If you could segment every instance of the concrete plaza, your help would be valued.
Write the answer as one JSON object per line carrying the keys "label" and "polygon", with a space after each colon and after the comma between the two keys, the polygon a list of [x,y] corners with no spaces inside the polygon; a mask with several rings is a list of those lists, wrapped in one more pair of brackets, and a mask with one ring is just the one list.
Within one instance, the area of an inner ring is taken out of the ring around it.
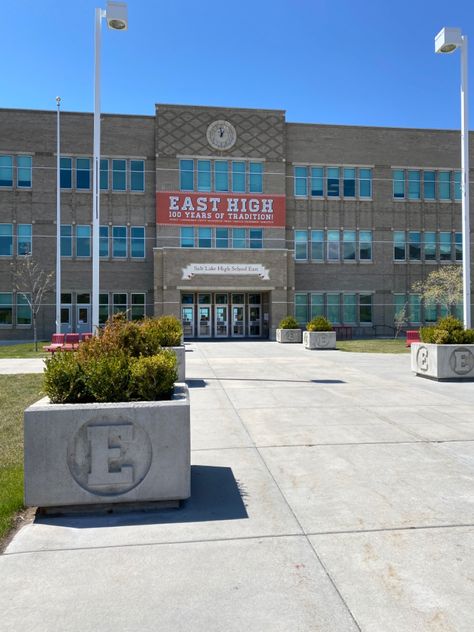
{"label": "concrete plaza", "polygon": [[474,628],[474,383],[435,383],[412,375],[409,355],[358,354],[335,351],[307,351],[301,346],[262,342],[203,342],[187,344],[186,360],[192,412],[192,497],[179,508],[152,512],[37,519],[19,531],[0,560],[1,631],[76,632],[84,629],[101,632],[355,632],[471,632]]}

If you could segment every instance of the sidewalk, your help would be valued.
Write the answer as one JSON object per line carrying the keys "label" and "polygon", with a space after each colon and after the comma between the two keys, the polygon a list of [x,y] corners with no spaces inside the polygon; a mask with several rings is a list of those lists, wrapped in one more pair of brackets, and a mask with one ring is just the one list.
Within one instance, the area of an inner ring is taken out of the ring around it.
{"label": "sidewalk", "polygon": [[40,519],[19,531],[0,560],[0,607],[2,632],[34,631],[39,632],[317,632],[471,632],[474,628],[474,384],[436,383],[412,376],[408,355],[357,354],[334,351],[310,352],[297,345],[281,345],[271,342],[201,342],[187,345],[186,361],[192,412],[192,498],[180,509],[150,513]]}
{"label": "sidewalk", "polygon": [[0,359],[0,375],[13,374],[40,373],[44,370],[44,360],[41,358],[11,359]]}

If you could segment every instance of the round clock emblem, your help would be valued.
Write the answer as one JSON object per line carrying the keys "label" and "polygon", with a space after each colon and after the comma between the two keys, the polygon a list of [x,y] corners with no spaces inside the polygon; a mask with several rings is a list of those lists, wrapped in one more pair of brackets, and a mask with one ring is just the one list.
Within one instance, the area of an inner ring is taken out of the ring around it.
{"label": "round clock emblem", "polygon": [[210,146],[218,150],[228,150],[235,144],[237,137],[235,129],[232,124],[227,121],[219,120],[210,124],[207,130],[207,139]]}

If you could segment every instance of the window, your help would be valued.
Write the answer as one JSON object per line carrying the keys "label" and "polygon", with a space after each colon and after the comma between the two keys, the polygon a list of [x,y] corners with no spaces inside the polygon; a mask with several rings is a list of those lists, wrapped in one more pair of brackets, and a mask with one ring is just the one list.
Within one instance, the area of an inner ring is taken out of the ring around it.
{"label": "window", "polygon": [[112,159],[112,191],[126,191],[126,160],[122,159]]}
{"label": "window", "polygon": [[424,257],[426,261],[436,261],[436,232],[424,232]]}
{"label": "window", "polygon": [[311,293],[311,308],[310,315],[311,319],[312,319],[318,316],[324,316],[324,298],[323,294],[317,293]]}
{"label": "window", "polygon": [[225,228],[216,228],[216,248],[228,248],[229,246],[229,229]]}
{"label": "window", "polygon": [[420,295],[416,294],[410,294],[409,298],[408,313],[408,318],[410,323],[421,323],[421,304]]}
{"label": "window", "polygon": [[112,226],[112,256],[118,258],[127,258],[127,228],[124,226]]}
{"label": "window", "polygon": [[180,246],[183,248],[194,248],[194,227],[181,227],[180,232]]}
{"label": "window", "polygon": [[0,224],[0,256],[13,256],[13,224]]}
{"label": "window", "polygon": [[340,298],[339,294],[327,294],[327,319],[333,323],[340,323]]}
{"label": "window", "polygon": [[246,183],[245,162],[238,162],[234,161],[232,164],[232,191],[242,193],[246,191]]}
{"label": "window", "polygon": [[25,294],[21,293],[17,293],[16,298],[16,324],[20,326],[31,326],[32,321],[32,317],[31,310],[29,302],[31,299],[31,295],[28,293]]}
{"label": "window", "polygon": [[393,197],[396,198],[401,199],[405,198],[405,179],[403,170],[393,170]]}
{"label": "window", "polygon": [[32,224],[19,224],[17,229],[18,233],[17,244],[17,255],[21,256],[32,255]]}
{"label": "window", "polygon": [[421,235],[419,231],[409,231],[408,235],[409,237],[409,257],[410,261],[417,261],[421,260]]}
{"label": "window", "polygon": [[306,324],[308,321],[308,316],[307,293],[296,293],[294,298],[295,302],[294,313],[295,311],[295,318],[299,324]]}
{"label": "window", "polygon": [[249,193],[263,193],[263,163],[250,162],[249,189]]}
{"label": "window", "polygon": [[179,161],[180,175],[180,191],[193,191],[194,189],[193,173],[194,165],[194,161],[187,159],[183,159]]}
{"label": "window", "polygon": [[451,232],[440,232],[439,236],[440,240],[440,260],[442,261],[447,260],[451,260]]}
{"label": "window", "polygon": [[122,313],[127,311],[127,293],[113,293],[113,314]]}
{"label": "window", "polygon": [[356,323],[356,310],[357,306],[355,294],[343,294],[343,323],[351,324]]}
{"label": "window", "polygon": [[359,233],[359,261],[372,261],[372,230],[360,230]]}
{"label": "window", "polygon": [[437,320],[437,307],[436,303],[427,301],[425,301],[424,304],[424,320],[427,322],[436,322]]}
{"label": "window", "polygon": [[361,324],[368,324],[372,323],[372,295],[362,294],[359,297],[359,320]]}
{"label": "window", "polygon": [[460,171],[455,171],[454,174],[454,198],[457,202],[458,201],[462,199],[462,190],[461,185],[462,179],[462,175]]}
{"label": "window", "polygon": [[455,260],[458,261],[462,261],[462,232],[456,232],[455,235]]}
{"label": "window", "polygon": [[438,175],[438,196],[440,200],[450,200],[450,171],[440,171]]}
{"label": "window", "polygon": [[198,248],[212,248],[212,229],[207,227],[198,227]]}
{"label": "window", "polygon": [[141,226],[132,226],[130,230],[131,240],[131,258],[145,258],[145,228]]}
{"label": "window", "polygon": [[356,231],[343,230],[343,258],[345,261],[350,260],[356,260]]}
{"label": "window", "polygon": [[145,179],[144,160],[130,160],[130,187],[131,191],[138,192],[143,192],[145,189]]}
{"label": "window", "polygon": [[406,294],[394,294],[394,321],[403,315],[406,315],[407,305]]}
{"label": "window", "polygon": [[323,167],[311,167],[311,196],[316,197],[323,197],[324,193],[324,172]]}
{"label": "window", "polygon": [[413,200],[419,200],[421,196],[420,171],[410,170],[408,172],[408,199]]}
{"label": "window", "polygon": [[0,187],[13,187],[13,160],[12,156],[1,155],[0,158]]}
{"label": "window", "polygon": [[324,261],[324,230],[311,230],[311,259],[314,261]]}
{"label": "window", "polygon": [[131,293],[131,320],[140,320],[144,318],[145,314],[145,293]]}
{"label": "window", "polygon": [[13,313],[12,304],[12,293],[4,293],[0,293],[0,325],[12,325],[12,311]]}
{"label": "window", "polygon": [[99,254],[101,258],[109,258],[109,227],[106,225],[101,225],[99,229]]}
{"label": "window", "polygon": [[31,188],[32,184],[32,156],[17,156],[16,160],[17,162],[17,188]]}
{"label": "window", "polygon": [[76,257],[90,257],[91,253],[91,227],[88,225],[78,225],[76,228]]}
{"label": "window", "polygon": [[328,197],[339,197],[339,167],[327,167],[327,193]]}
{"label": "window", "polygon": [[296,197],[301,197],[307,196],[307,167],[294,167],[294,193]]}
{"label": "window", "polygon": [[72,189],[72,158],[68,157],[60,157],[60,185],[61,189]]}
{"label": "window", "polygon": [[327,230],[327,259],[330,261],[339,261],[340,256],[339,230]]}
{"label": "window", "polygon": [[405,231],[394,231],[394,261],[405,261],[406,257],[406,248]]}
{"label": "window", "polygon": [[197,190],[200,192],[211,192],[211,162],[208,160],[197,160]]}
{"label": "window", "polygon": [[99,324],[101,325],[105,324],[109,317],[109,297],[108,293],[100,293],[99,296]]}
{"label": "window", "polygon": [[308,243],[307,245],[308,237],[308,230],[295,230],[295,260],[307,260],[308,256]]}
{"label": "window", "polygon": [[355,177],[356,172],[355,168],[343,168],[343,193],[344,197],[354,198],[356,194]]}
{"label": "window", "polygon": [[436,172],[432,171],[424,171],[424,200],[435,200],[436,196]]}
{"label": "window", "polygon": [[100,159],[100,190],[108,190],[109,186],[109,159]]}
{"label": "window", "polygon": [[79,190],[89,190],[91,186],[90,169],[90,158],[76,158],[76,188]]}
{"label": "window", "polygon": [[244,228],[232,228],[232,244],[234,249],[242,249],[246,247],[246,237]]}
{"label": "window", "polygon": [[368,168],[360,168],[359,171],[359,198],[372,198],[372,169]]}
{"label": "window", "polygon": [[61,225],[60,233],[61,233],[60,243],[61,255],[63,257],[72,257],[72,225]]}
{"label": "window", "polygon": [[251,228],[249,232],[249,245],[251,249],[261,249],[263,244],[263,233],[262,229]]}
{"label": "window", "polygon": [[215,188],[216,192],[229,192],[229,182],[228,161],[215,161],[214,165],[215,169]]}

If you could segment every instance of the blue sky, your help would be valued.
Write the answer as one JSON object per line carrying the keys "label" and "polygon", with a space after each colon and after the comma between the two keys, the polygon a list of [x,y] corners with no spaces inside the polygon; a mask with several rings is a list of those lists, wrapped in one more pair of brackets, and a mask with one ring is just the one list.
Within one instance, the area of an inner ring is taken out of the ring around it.
{"label": "blue sky", "polygon": [[[459,26],[471,39],[470,66],[471,100],[474,104],[474,3],[470,0],[397,0],[240,0],[236,3],[214,0],[129,0],[129,31],[120,33],[103,28],[102,59],[102,112],[153,115],[155,102],[286,109],[288,121],[302,122],[444,128],[460,127],[459,94],[460,68],[459,51],[451,55],[434,55],[434,35],[444,26]],[[107,5],[105,0],[12,0],[2,2],[1,40],[4,59],[0,96],[0,107],[55,109],[55,95],[61,95],[64,111],[93,111],[93,51],[94,7]],[[470,107],[470,129],[474,124],[474,106]]]}

